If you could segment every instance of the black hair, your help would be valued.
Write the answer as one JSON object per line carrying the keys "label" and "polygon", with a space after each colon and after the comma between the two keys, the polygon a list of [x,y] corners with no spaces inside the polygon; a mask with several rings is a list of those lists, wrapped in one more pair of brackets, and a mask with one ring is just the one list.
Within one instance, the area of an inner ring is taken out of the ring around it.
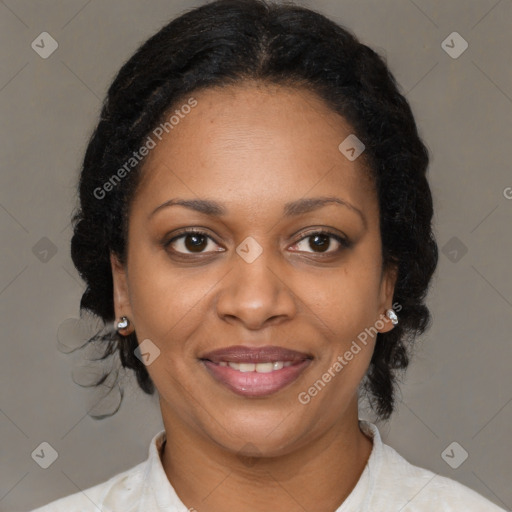
{"label": "black hair", "polygon": [[[110,86],[102,107],[100,118],[86,149],[79,181],[79,204],[73,216],[72,260],[87,286],[80,301],[80,310],[88,310],[108,324],[114,322],[113,282],[109,256],[112,250],[123,264],[126,260],[128,212],[139,182],[144,160],[137,163],[123,179],[122,186],[112,186],[104,198],[97,192],[132,156],[152,131],[182,99],[204,88],[241,84],[248,80],[306,88],[317,94],[332,109],[348,121],[357,137],[365,144],[363,159],[378,193],[383,262],[383,268],[393,264],[398,271],[393,302],[399,304],[399,323],[390,332],[377,334],[375,349],[363,384],[371,405],[381,419],[386,419],[393,413],[398,372],[407,368],[414,339],[428,328],[432,317],[424,302],[438,259],[438,248],[432,230],[433,202],[426,174],[429,161],[428,150],[420,138],[411,109],[382,57],[361,42],[348,30],[318,12],[289,3],[274,4],[263,0],[217,0],[187,11],[170,22],[140,46],[135,53],[122,67]],[[122,366],[134,370],[139,386],[145,393],[154,394],[155,387],[145,366],[134,354],[138,345],[135,331],[126,337],[114,331],[103,335],[104,358],[118,351]]]}

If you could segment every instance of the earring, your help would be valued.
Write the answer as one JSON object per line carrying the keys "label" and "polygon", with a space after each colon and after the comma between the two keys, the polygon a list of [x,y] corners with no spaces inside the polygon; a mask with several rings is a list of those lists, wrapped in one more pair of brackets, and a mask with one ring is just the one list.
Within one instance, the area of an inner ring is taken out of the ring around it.
{"label": "earring", "polygon": [[126,329],[128,326],[130,322],[128,318],[126,316],[122,316],[120,321],[117,324],[117,330],[124,329]]}
{"label": "earring", "polygon": [[396,314],[393,309],[388,309],[386,312],[386,316],[390,319],[393,325],[399,324],[398,323],[398,318]]}

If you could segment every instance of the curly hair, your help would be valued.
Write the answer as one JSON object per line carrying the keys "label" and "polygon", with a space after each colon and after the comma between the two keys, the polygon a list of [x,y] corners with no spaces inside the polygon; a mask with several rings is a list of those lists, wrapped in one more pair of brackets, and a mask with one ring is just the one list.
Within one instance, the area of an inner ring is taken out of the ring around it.
{"label": "curly hair", "polygon": [[[166,25],[139,47],[135,53],[122,67],[110,86],[102,107],[100,119],[88,142],[79,179],[79,202],[72,219],[74,232],[71,242],[71,257],[80,275],[87,285],[80,302],[80,311],[88,310],[108,324],[114,321],[113,282],[109,256],[112,250],[122,263],[126,262],[128,211],[139,182],[144,158],[123,179],[123,186],[113,186],[106,198],[98,198],[97,192],[122,165],[129,160],[148,135],[184,97],[205,88],[240,84],[247,80],[307,88],[322,98],[331,109],[342,116],[365,145],[364,162],[378,193],[383,268],[392,265],[398,270],[393,302],[400,305],[400,322],[390,332],[377,334],[376,344],[363,385],[372,408],[381,419],[388,419],[394,409],[398,372],[407,368],[414,339],[430,326],[431,314],[424,301],[438,261],[438,248],[432,230],[433,201],[426,175],[430,155],[419,135],[410,107],[381,56],[358,40],[351,32],[316,11],[291,4],[275,4],[262,0],[218,0],[187,11]],[[139,387],[147,394],[154,394],[155,387],[145,366],[134,354],[138,344],[135,332],[125,337],[115,331],[104,335],[104,358],[118,351],[123,367],[134,370]]]}

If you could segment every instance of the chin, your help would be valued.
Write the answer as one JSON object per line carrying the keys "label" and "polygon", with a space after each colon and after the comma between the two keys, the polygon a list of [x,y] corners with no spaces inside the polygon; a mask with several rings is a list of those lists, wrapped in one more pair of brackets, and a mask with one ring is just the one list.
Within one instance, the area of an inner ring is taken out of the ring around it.
{"label": "chin", "polygon": [[[258,456],[273,457],[283,455],[292,451],[297,444],[310,429],[308,424],[301,429],[294,414],[281,408],[273,412],[261,409],[259,413],[249,408],[245,411],[238,408],[236,413],[207,423],[205,430],[207,436],[219,445],[232,452],[245,456]],[[212,425],[215,430],[211,431]]]}

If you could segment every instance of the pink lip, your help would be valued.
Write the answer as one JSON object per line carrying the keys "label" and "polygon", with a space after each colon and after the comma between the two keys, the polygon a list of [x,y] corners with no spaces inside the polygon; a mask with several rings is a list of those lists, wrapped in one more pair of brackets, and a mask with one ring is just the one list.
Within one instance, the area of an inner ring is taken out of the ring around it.
{"label": "pink lip", "polygon": [[[277,346],[250,347],[250,346],[237,345],[211,351],[199,357],[211,376],[236,394],[249,397],[259,397],[269,395],[278,391],[297,379],[300,375],[309,365],[312,359],[311,355]],[[254,364],[278,361],[293,363],[289,365],[269,373],[249,372],[241,372],[228,366],[221,366],[217,363],[223,362],[250,363]]]}
{"label": "pink lip", "polygon": [[312,359],[311,355],[277,346],[250,347],[250,346],[237,345],[215,350],[202,355],[200,359],[218,363],[222,361],[242,363],[260,363],[276,361],[290,361],[294,363],[302,361],[306,359]]}
{"label": "pink lip", "polygon": [[306,359],[270,373],[246,372],[241,372],[228,366],[221,366],[216,363],[203,359],[203,363],[211,375],[219,382],[223,384],[232,391],[237,394],[248,397],[260,397],[269,395],[275,393],[296,380],[311,362],[311,359]]}

